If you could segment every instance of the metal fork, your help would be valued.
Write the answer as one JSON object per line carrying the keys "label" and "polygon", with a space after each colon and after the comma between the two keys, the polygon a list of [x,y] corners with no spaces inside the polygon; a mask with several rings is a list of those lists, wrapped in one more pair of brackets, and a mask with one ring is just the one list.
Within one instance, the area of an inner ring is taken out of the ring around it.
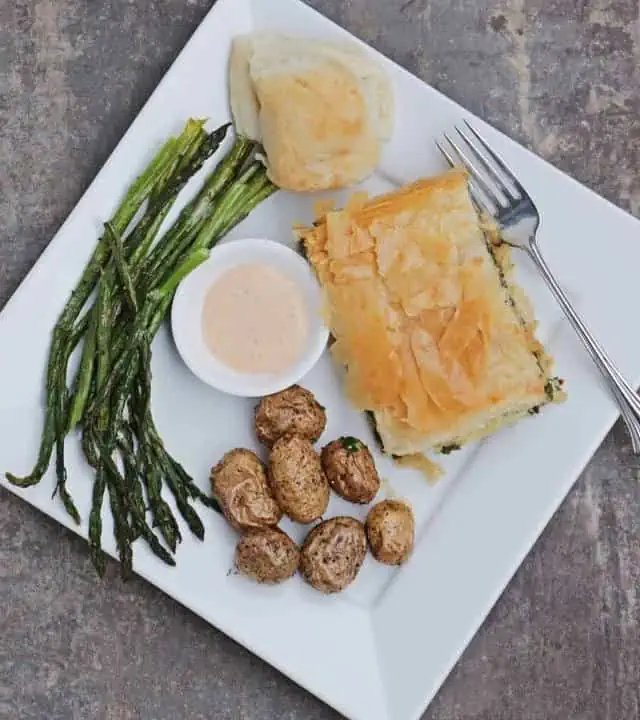
{"label": "metal fork", "polygon": [[445,134],[445,138],[453,153],[437,142],[437,146],[451,167],[462,165],[470,173],[469,184],[471,194],[480,211],[487,213],[497,221],[506,242],[525,251],[533,261],[580,339],[610,388],[618,405],[630,435],[634,454],[640,454],[640,398],[624,378],[574,308],[552,273],[540,250],[536,237],[541,218],[534,203],[512,172],[473,127],[465,120],[465,128],[455,127],[462,143],[454,141],[451,136]]}

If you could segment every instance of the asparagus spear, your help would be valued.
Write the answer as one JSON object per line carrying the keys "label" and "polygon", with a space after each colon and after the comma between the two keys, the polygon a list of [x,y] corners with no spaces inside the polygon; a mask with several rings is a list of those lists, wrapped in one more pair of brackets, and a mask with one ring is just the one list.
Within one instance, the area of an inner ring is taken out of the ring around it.
{"label": "asparagus spear", "polygon": [[90,553],[93,564],[100,578],[104,575],[105,567],[104,556],[101,549],[101,544],[102,524],[101,515],[104,495],[106,488],[106,477],[103,468],[100,466],[97,471],[93,489],[92,500],[92,506],[89,518],[89,537]]}
{"label": "asparagus spear", "polygon": [[[123,242],[123,251],[119,259],[113,257],[113,263],[103,275],[101,283],[108,286],[109,294],[113,299],[102,312],[107,313],[103,318],[103,338],[109,331],[109,326],[114,323],[123,304],[115,292],[115,282],[118,264],[123,269],[123,264],[127,262],[132,283],[135,278],[134,272],[151,247],[163,222],[185,184],[202,166],[206,159],[217,149],[224,138],[229,126],[225,125],[208,135],[203,128],[203,121],[189,121],[182,135],[172,164],[157,181],[152,189],[147,208],[144,215],[127,240],[126,244],[131,250],[126,262],[124,257],[126,250]],[[84,395],[75,396],[72,411],[72,418],[75,425],[80,421],[88,398]],[[108,224],[112,231],[111,239],[118,235],[118,229],[111,220]],[[83,348],[83,362],[85,354],[100,350],[89,345]],[[98,372],[105,376],[108,364],[104,359]],[[93,363],[86,361],[85,367],[93,367]],[[91,310],[93,314],[98,311],[95,305]],[[103,379],[97,383],[98,387],[102,384]],[[75,426],[69,421],[69,428]],[[105,236],[109,238],[108,230]]]}
{"label": "asparagus spear", "polygon": [[[24,486],[38,482],[47,469],[54,444],[56,448],[57,489],[69,513],[80,520],[66,487],[66,469],[64,465],[64,437],[71,428],[81,422],[83,451],[95,472],[89,527],[90,553],[98,574],[104,573],[104,558],[101,551],[101,511],[105,491],[109,496],[123,578],[132,572],[132,543],[141,536],[158,557],[170,565],[175,562],[153,532],[155,526],[173,554],[181,537],[178,525],[161,492],[163,482],[174,496],[179,511],[194,534],[202,539],[205,528],[190,501],[197,500],[219,511],[217,503],[201,491],[180,463],[168,453],[153,421],[150,404],[151,382],[150,347],[181,280],[208,256],[211,246],[275,190],[260,163],[250,161],[253,144],[241,137],[203,185],[202,190],[159,241],[155,242],[161,226],[184,184],[219,145],[226,132],[227,125],[207,136],[200,121],[190,121],[180,137],[168,141],[147,171],[126,195],[122,208],[105,226],[105,232],[54,330],[47,376],[47,399],[44,430],[36,467],[26,479],[8,476],[11,481]],[[84,335],[85,341],[73,392],[70,396],[65,379],[70,354]],[[83,306],[97,286],[97,300],[83,315]],[[128,225],[146,202],[141,219],[127,235]],[[146,523],[145,493],[154,526]]]}
{"label": "asparagus spear", "polygon": [[[98,242],[90,260],[62,312],[53,331],[47,374],[45,419],[37,462],[29,476],[19,477],[7,472],[7,480],[22,488],[37,484],[46,472],[57,436],[65,434],[56,426],[56,399],[61,377],[66,381],[66,370],[70,356],[87,326],[81,322],[80,333],[73,328],[84,306],[94,289],[101,273],[109,258],[108,245],[104,236]],[[194,130],[192,123],[188,123],[180,138],[170,138],[161,148],[148,167],[131,185],[111,221],[112,226],[120,233],[124,233],[135,216],[154,191],[171,166],[184,149],[186,138],[191,138]],[[58,421],[62,424],[63,418],[59,417]]]}
{"label": "asparagus spear", "polygon": [[105,224],[106,233],[111,245],[111,249],[117,273],[122,287],[124,291],[125,300],[134,314],[138,309],[138,302],[132,277],[125,258],[125,253],[122,239],[110,221]]}

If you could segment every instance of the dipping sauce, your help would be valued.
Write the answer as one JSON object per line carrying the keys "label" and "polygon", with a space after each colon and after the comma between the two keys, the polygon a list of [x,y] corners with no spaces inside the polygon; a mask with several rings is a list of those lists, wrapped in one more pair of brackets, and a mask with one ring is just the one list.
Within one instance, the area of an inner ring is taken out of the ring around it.
{"label": "dipping sauce", "polygon": [[265,264],[242,264],[229,269],[214,281],[206,294],[202,318],[203,337],[207,346],[217,359],[236,371],[247,373],[276,373],[284,371],[299,359],[306,346],[308,335],[308,312],[303,294],[297,283],[285,274],[273,267]]}

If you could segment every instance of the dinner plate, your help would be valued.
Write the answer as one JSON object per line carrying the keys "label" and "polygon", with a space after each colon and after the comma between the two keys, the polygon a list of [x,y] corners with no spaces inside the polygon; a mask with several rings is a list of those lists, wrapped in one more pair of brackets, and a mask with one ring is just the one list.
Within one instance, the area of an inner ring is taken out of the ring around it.
{"label": "dinner plate", "polygon": [[[218,514],[201,511],[207,535],[202,543],[185,532],[174,570],[157,560],[144,545],[136,544],[134,567],[138,573],[346,715],[357,720],[412,720],[419,717],[613,422],[617,411],[594,369],[525,257],[517,256],[518,277],[533,300],[540,323],[540,331],[567,382],[569,401],[445,459],[446,477],[431,487],[421,475],[377,456],[385,495],[407,497],[417,517],[417,545],[411,560],[400,569],[388,569],[368,558],[356,582],[341,596],[324,597],[297,579],[276,588],[261,587],[229,572],[236,536]],[[50,245],[0,315],[0,469],[26,473],[35,459],[41,429],[44,372],[52,327],[93,248],[102,223],[111,215],[124,191],[169,134],[179,132],[188,116],[209,116],[213,126],[229,119],[226,72],[231,39],[236,34],[260,28],[326,39],[347,39],[347,33],[297,0],[220,0],[207,16]],[[464,117],[472,120],[510,165],[535,200],[542,214],[540,244],[555,272],[623,372],[632,382],[640,380],[640,342],[634,325],[640,302],[640,224],[467,112],[389,60],[380,57],[394,84],[396,100],[395,131],[375,175],[362,186],[373,194],[445,169],[433,141]],[[230,447],[247,446],[259,451],[251,429],[252,401],[224,395],[201,383],[182,362],[165,327],[153,345],[153,405],[157,423],[168,447],[205,489],[210,466]],[[74,527],[57,499],[52,500],[53,479],[50,473],[37,487],[21,491],[1,481],[6,487],[71,529],[86,536],[92,476],[75,437],[68,442],[69,486],[84,519],[80,528]],[[339,373],[326,353],[303,382],[327,408],[329,420],[324,440],[348,433],[372,442],[367,423],[342,396]],[[260,236],[292,244],[291,224],[311,221],[314,197],[279,192],[263,204],[228,238]],[[104,510],[105,550],[115,555],[110,511]],[[327,515],[355,512],[334,495]],[[284,524],[298,540],[303,528]]]}

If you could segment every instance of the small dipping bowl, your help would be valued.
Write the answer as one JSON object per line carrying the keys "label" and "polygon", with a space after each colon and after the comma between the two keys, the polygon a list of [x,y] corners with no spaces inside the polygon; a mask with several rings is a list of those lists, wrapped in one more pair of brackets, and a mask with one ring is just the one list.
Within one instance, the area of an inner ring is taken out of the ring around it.
{"label": "small dipping bowl", "polygon": [[[191,371],[205,383],[228,394],[245,397],[259,397],[277,392],[299,381],[316,363],[326,347],[329,332],[321,320],[321,293],[319,285],[308,263],[297,252],[282,244],[268,239],[253,239],[231,240],[214,248],[209,259],[185,278],[177,289],[173,302],[171,318],[173,335],[178,351]],[[265,265],[285,276],[295,284],[303,301],[307,327],[306,342],[296,361],[280,372],[272,373],[255,373],[238,371],[217,358],[207,344],[203,330],[203,313],[209,289],[226,273],[239,265]]]}

